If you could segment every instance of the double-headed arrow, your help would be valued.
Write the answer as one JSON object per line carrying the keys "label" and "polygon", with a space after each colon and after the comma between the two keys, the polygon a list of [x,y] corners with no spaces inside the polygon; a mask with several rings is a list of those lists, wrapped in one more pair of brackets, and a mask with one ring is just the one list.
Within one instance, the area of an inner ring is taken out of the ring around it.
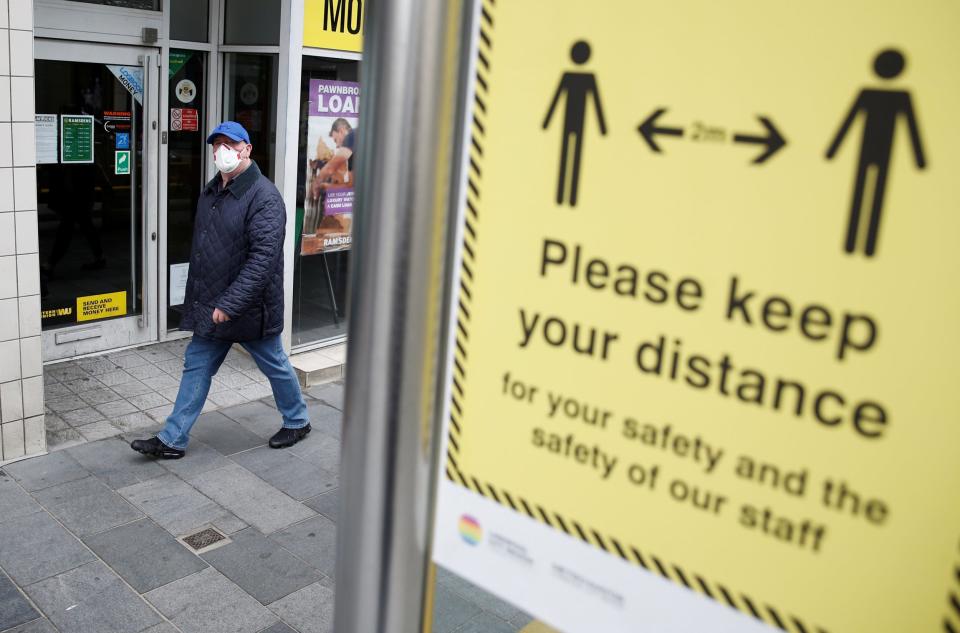
{"label": "double-headed arrow", "polygon": [[[765,145],[765,151],[753,160],[753,164],[761,164],[765,162],[778,151],[786,145],[786,141],[769,118],[762,116],[757,116],[765,128],[767,136],[759,136],[744,134],[735,134],[732,142],[739,143]],[[666,112],[666,108],[658,108],[638,126],[638,131],[654,152],[661,153],[661,149],[655,140],[655,135],[683,136],[684,132],[683,128],[665,127],[657,127],[657,119]]]}

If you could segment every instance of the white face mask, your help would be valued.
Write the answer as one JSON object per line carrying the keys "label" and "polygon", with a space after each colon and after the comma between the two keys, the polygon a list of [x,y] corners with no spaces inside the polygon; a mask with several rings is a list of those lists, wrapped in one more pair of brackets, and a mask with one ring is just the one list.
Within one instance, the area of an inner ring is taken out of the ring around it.
{"label": "white face mask", "polygon": [[238,151],[226,145],[221,145],[216,151],[214,157],[215,164],[218,170],[223,173],[230,173],[236,170],[241,161],[240,155]]}

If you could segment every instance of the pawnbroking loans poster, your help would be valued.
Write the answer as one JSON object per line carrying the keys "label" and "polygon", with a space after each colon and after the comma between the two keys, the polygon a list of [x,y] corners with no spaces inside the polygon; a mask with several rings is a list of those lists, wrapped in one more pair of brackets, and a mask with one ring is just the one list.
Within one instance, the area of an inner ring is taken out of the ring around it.
{"label": "pawnbroking loans poster", "polygon": [[301,255],[309,255],[350,249],[354,191],[354,172],[356,139],[359,116],[359,83],[312,79],[310,83],[310,94],[307,143],[308,149],[305,210],[301,244]]}

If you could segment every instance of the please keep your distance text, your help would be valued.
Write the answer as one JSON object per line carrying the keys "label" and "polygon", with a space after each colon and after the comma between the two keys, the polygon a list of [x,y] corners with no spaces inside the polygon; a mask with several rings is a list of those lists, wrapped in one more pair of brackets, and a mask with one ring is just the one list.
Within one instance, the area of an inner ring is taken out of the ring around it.
{"label": "please keep your distance text", "polygon": [[[836,387],[817,386],[802,378],[787,376],[748,365],[731,353],[713,354],[690,350],[681,337],[659,332],[638,338],[627,347],[623,333],[551,313],[519,307],[517,341],[519,349],[560,349],[606,363],[627,349],[633,366],[642,375],[655,377],[745,404],[815,422],[821,428],[849,428],[857,438],[874,441],[883,437],[891,425],[889,408],[874,398],[851,395]],[[723,306],[713,316],[743,327],[796,337],[825,348],[833,362],[845,363],[854,356],[871,353],[878,343],[880,327],[877,319],[863,311],[835,310],[822,303],[800,303],[781,294],[767,294],[751,286],[738,275],[731,275],[723,291]],[[561,283],[656,306],[672,306],[685,313],[707,313],[704,309],[707,290],[703,282],[692,276],[675,276],[661,269],[642,270],[631,262],[615,262],[586,252],[585,246],[544,238],[540,252],[538,278],[552,284]]]}

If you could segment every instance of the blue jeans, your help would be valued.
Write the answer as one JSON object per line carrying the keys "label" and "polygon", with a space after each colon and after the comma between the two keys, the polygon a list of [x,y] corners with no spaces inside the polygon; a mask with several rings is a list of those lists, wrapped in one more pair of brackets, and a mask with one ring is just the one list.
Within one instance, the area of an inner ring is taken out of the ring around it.
{"label": "blue jeans", "polygon": [[[231,342],[194,335],[185,352],[185,364],[177,397],[173,411],[167,418],[165,428],[156,436],[168,447],[185,450],[189,439],[189,433],[200,414],[211,386],[212,378],[217,372],[232,346]],[[240,343],[252,356],[261,372],[269,379],[277,406],[281,414],[284,428],[303,428],[309,423],[306,407],[296,375],[282,347],[279,334],[262,339]]]}

